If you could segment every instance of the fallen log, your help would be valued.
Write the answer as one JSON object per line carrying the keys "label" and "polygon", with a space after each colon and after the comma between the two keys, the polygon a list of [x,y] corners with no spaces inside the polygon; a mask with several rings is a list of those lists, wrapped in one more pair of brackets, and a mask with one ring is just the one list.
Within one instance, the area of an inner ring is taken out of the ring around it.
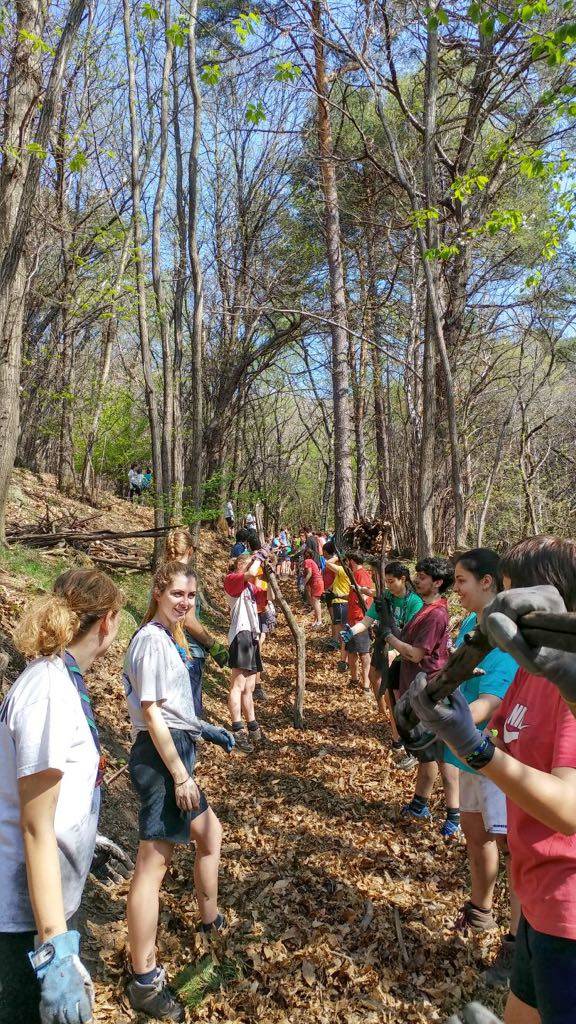
{"label": "fallen log", "polygon": [[14,534],[10,532],[7,535],[7,541],[24,542],[32,546],[52,546],[61,541],[70,542],[90,542],[98,540],[111,540],[127,538],[153,538],[162,536],[175,527],[165,526],[146,530],[132,531],[116,531],[106,530],[90,532],[74,531],[65,531],[57,533]]}

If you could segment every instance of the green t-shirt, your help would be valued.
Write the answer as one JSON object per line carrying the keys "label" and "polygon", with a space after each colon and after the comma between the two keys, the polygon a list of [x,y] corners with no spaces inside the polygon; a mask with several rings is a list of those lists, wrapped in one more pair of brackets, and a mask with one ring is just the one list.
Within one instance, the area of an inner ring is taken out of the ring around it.
{"label": "green t-shirt", "polygon": [[[423,606],[423,601],[414,591],[410,591],[403,597],[396,597],[387,590],[385,590],[384,595],[390,603],[395,623],[399,629],[403,629],[407,623],[411,621]],[[378,622],[379,617],[374,602],[367,611],[367,616]]]}

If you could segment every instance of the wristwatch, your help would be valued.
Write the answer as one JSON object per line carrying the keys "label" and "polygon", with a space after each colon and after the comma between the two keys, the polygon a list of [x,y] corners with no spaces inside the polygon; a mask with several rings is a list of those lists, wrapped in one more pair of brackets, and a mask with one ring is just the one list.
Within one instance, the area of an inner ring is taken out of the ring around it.
{"label": "wristwatch", "polygon": [[476,749],[466,756],[465,760],[468,766],[475,770],[479,770],[486,766],[492,759],[494,755],[495,747],[490,737],[485,736],[482,741]]}

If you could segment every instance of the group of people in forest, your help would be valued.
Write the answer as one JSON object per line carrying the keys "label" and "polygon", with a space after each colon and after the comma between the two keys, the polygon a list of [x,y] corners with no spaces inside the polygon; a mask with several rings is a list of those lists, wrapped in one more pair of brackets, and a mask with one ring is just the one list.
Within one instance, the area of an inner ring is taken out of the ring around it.
{"label": "group of people in forest", "polygon": [[[133,739],[128,766],[139,809],[139,847],[127,903],[131,971],[126,990],[131,1007],[156,1019],[183,1021],[185,1012],[155,958],[160,888],[177,844],[195,844],[194,879],[201,931],[209,935],[227,928],[217,900],[222,826],[193,777],[199,740],[249,754],[267,742],[255,714],[254,695],[262,668],[262,639],[274,616],[268,588],[283,543],[310,604],[313,628],[322,623],[322,600],[329,605],[332,628],[329,646],[355,689],[373,693],[383,715],[406,696],[435,741],[412,757],[393,728],[389,734],[397,771],[416,769],[414,797],[400,811],[401,826],[417,826],[431,818],[429,801],[439,772],[447,810],[439,832],[449,842],[464,831],[472,886],[454,927],[478,932],[496,928],[492,899],[501,856],[507,867],[510,917],[498,960],[484,980],[490,984],[510,984],[505,1024],[570,1024],[576,999],[576,654],[528,647],[515,623],[529,610],[554,614],[576,610],[576,542],[540,536],[520,542],[501,558],[488,548],[465,551],[451,561],[436,556],[417,561],[413,576],[400,561],[387,563],[383,591],[377,592],[371,571],[355,558],[342,559],[335,541],[304,528],[298,538],[274,536],[265,545],[250,526],[236,534],[224,583],[231,617],[227,648],[216,640],[198,618],[196,573],[191,564],[193,538],[186,529],[172,530],[167,539],[164,561],[154,574],[148,609],[125,654],[123,680]],[[116,638],[124,596],[110,578],[94,568],[77,568],[60,575],[51,594],[36,601],[19,622],[13,642],[30,661],[0,705],[0,886],[0,1024],[82,1024],[92,1019],[93,987],[81,960],[77,915],[95,847],[104,760],[85,675]],[[464,644],[470,631],[500,617],[498,640],[480,664],[480,671],[439,705],[430,700],[425,684],[448,660],[451,644],[447,594],[453,587],[466,613],[454,645]],[[208,656],[230,669],[230,730],[207,723],[202,710],[202,666]]]}

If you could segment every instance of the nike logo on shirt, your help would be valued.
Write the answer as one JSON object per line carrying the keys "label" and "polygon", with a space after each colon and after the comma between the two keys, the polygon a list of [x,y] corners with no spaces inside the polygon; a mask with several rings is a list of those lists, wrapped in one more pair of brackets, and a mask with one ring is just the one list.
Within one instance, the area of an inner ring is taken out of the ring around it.
{"label": "nike logo on shirt", "polygon": [[520,731],[527,727],[524,723],[527,710],[527,706],[520,704],[516,704],[506,721],[503,728],[503,740],[507,744],[518,739]]}

